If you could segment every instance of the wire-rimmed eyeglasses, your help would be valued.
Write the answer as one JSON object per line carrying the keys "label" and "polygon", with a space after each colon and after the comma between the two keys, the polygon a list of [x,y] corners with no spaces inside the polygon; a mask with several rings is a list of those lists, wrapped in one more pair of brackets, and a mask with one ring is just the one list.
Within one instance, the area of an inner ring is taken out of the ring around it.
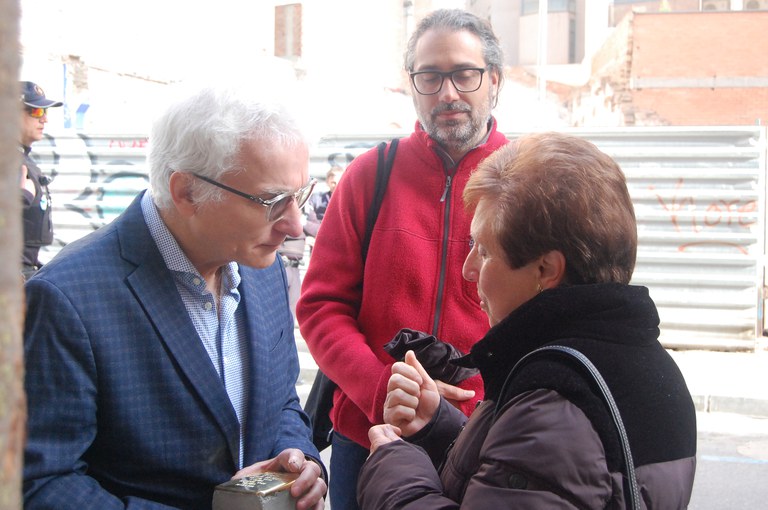
{"label": "wire-rimmed eyeglasses", "polygon": [[445,72],[435,71],[425,71],[411,72],[410,77],[416,91],[422,95],[434,95],[441,91],[445,78],[450,78],[453,85],[456,90],[461,93],[466,93],[473,92],[479,89],[482,83],[483,75],[487,68],[463,68]]}
{"label": "wire-rimmed eyeglasses", "polygon": [[264,199],[238,190],[212,179],[196,173],[191,173],[196,177],[208,183],[263,206],[267,207],[267,222],[275,222],[281,219],[285,214],[292,200],[296,202],[297,207],[301,210],[311,195],[317,180],[311,179],[304,187],[292,192],[281,193],[269,199]]}

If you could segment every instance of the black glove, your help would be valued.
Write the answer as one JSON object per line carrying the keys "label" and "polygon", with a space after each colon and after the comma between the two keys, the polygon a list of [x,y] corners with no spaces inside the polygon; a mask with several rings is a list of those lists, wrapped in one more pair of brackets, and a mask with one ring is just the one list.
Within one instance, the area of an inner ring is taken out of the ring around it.
{"label": "black glove", "polygon": [[398,361],[403,361],[406,351],[412,350],[431,378],[453,385],[479,373],[478,369],[461,367],[449,362],[464,355],[460,351],[451,345],[423,332],[402,328],[384,347],[385,351]]}

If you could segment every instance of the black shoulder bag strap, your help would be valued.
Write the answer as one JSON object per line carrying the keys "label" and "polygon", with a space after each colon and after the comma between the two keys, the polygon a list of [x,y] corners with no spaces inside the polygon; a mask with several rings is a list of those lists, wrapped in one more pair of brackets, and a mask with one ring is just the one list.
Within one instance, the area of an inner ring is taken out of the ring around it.
{"label": "black shoulder bag strap", "polygon": [[373,229],[379,213],[387,187],[388,181],[390,176],[399,139],[392,139],[390,143],[390,148],[388,152],[386,150],[387,142],[381,142],[378,146],[378,157],[374,196],[370,205],[366,220],[366,230],[362,245],[362,260],[364,266],[366,260]]}
{"label": "black shoulder bag strap", "polygon": [[[329,446],[331,442],[332,425],[329,414],[333,404],[333,395],[337,385],[320,370],[318,370],[305,405],[304,409],[311,421],[313,436],[313,442],[320,452]],[[372,233],[386,190],[399,139],[393,139],[385,160],[385,155],[387,143],[383,141],[378,147],[378,159],[374,195],[366,219],[366,230],[362,246],[362,259],[364,267]]]}
{"label": "black shoulder bag strap", "polygon": [[[522,364],[530,358],[542,352],[560,352],[572,357],[579,361],[587,370],[595,381],[610,412],[619,435],[624,456],[626,481],[628,486],[629,502],[629,509],[640,510],[640,493],[635,472],[634,464],[626,431],[618,408],[607,384],[594,364],[582,353],[576,349],[560,345],[548,345],[535,350],[529,353],[517,362],[507,376],[501,391],[500,395],[504,395],[505,389],[515,373]],[[494,412],[494,420],[506,403],[500,397]]]}

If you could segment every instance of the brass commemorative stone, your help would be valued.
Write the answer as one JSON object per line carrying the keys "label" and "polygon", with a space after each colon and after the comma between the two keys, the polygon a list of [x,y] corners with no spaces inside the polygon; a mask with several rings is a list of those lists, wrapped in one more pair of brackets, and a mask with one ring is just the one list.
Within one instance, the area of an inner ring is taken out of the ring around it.
{"label": "brass commemorative stone", "polygon": [[215,489],[212,506],[213,510],[282,510],[295,509],[296,499],[290,495],[290,491],[288,490],[298,476],[296,473],[272,472],[264,472],[220,484]]}

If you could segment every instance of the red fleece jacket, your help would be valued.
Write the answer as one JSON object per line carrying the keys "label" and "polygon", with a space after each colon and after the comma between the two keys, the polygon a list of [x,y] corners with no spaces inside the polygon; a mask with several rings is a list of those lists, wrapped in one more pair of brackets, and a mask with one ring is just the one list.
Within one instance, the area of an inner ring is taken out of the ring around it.
{"label": "red fleece jacket", "polygon": [[[373,196],[378,150],[373,149],[357,157],[344,172],[329,204],[317,237],[297,308],[297,315],[302,335],[319,367],[338,385],[331,415],[335,430],[367,448],[370,444],[367,433],[370,426],[383,422],[383,405],[393,360],[382,348],[402,327],[427,332],[465,352],[488,331],[488,318],[479,306],[476,284],[465,281],[461,274],[463,263],[470,249],[470,216],[463,207],[462,192],[470,174],[485,157],[508,141],[498,130],[495,121],[487,142],[469,152],[453,170],[447,168],[435,149],[437,144],[417,125],[415,133],[400,141],[387,190],[372,236],[364,272],[361,257],[361,246],[368,209]],[[482,380],[476,375],[460,384],[477,395],[461,407],[468,416],[483,396]]]}

